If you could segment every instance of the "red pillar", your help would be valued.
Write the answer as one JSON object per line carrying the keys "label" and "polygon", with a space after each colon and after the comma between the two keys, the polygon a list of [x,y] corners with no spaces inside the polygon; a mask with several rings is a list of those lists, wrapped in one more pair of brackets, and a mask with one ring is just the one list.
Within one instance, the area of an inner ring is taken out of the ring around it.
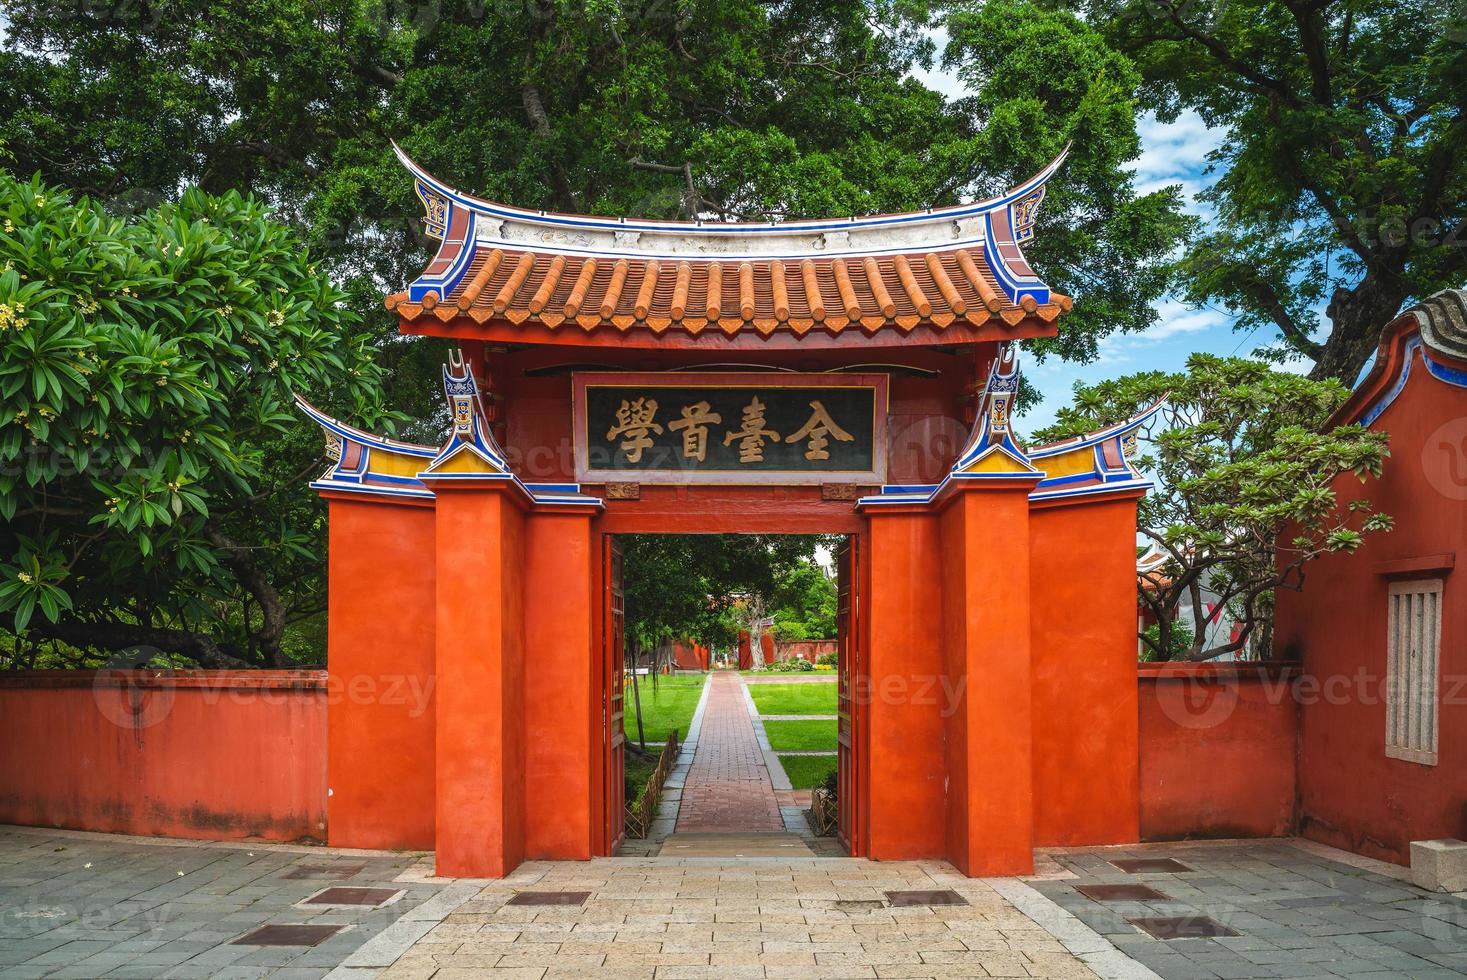
{"label": "red pillar", "polygon": [[592,508],[559,508],[527,515],[524,571],[525,617],[524,712],[526,731],[526,858],[590,859],[599,830],[595,819],[602,809],[600,774],[602,745],[599,650],[596,646],[597,598],[593,583]]}
{"label": "red pillar", "polygon": [[522,582],[524,519],[512,484],[503,480],[424,479],[436,493],[436,657],[438,678],[436,740],[436,865],[438,875],[501,878],[521,862],[524,854],[525,777],[523,683],[524,618]]}
{"label": "red pillar", "polygon": [[435,645],[435,577],[432,565],[423,566],[435,550],[433,502],[386,496],[329,494],[328,670],[330,674],[327,716],[328,844],[339,847],[429,850],[434,846]]}
{"label": "red pillar", "polygon": [[944,657],[948,679],[957,693],[947,720],[948,818],[947,837],[948,857],[957,868],[969,876],[1027,874],[1033,871],[1033,812],[1030,629],[1029,496],[1037,476],[956,482],[941,512]]}

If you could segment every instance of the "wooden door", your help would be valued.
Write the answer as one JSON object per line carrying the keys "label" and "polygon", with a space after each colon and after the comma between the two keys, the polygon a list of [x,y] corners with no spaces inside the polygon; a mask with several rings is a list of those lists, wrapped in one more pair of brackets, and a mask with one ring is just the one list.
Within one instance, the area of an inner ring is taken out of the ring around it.
{"label": "wooden door", "polygon": [[838,685],[838,835],[850,855],[860,854],[858,746],[859,696],[857,681],[861,673],[859,580],[861,571],[857,536],[849,535],[836,553],[838,600],[837,615]]}
{"label": "wooden door", "polygon": [[603,666],[604,686],[603,693],[604,741],[606,756],[603,771],[605,775],[604,795],[606,822],[605,834],[606,854],[613,854],[625,833],[625,731],[624,726],[625,692],[625,614],[623,572],[624,563],[622,546],[613,535],[604,536],[603,561],[604,608],[602,620]]}

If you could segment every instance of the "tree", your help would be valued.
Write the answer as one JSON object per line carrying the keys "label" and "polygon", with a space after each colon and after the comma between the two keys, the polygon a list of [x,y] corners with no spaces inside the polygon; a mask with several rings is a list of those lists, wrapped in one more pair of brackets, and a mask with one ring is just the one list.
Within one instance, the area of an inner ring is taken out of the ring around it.
{"label": "tree", "polygon": [[[1186,298],[1196,303],[1219,303],[1237,317],[1237,330],[1271,329],[1281,340],[1270,352],[1280,358],[1301,354],[1314,362],[1312,377],[1354,381],[1375,347],[1379,329],[1409,300],[1462,284],[1467,270],[1467,27],[1460,5],[1408,0],[1238,0],[1204,4],[1188,0],[1088,0],[1081,6],[1114,44],[1134,60],[1143,77],[1142,104],[1167,121],[1189,108],[1227,135],[1212,160],[1221,177],[1202,197],[1217,213],[1215,229],[1193,241],[1182,267]],[[1326,336],[1316,336],[1314,309],[1325,305]]]}
{"label": "tree", "polygon": [[324,508],[302,484],[321,463],[320,437],[294,410],[291,392],[300,392],[370,423],[382,421],[370,341],[336,289],[287,227],[270,219],[262,202],[231,193],[215,197],[196,190],[128,221],[110,215],[95,201],[0,172],[0,518],[0,611],[19,640],[12,663],[31,667],[47,639],[67,645],[44,653],[66,666],[89,662],[71,651],[149,646],[205,666],[286,666],[288,627],[324,610]]}
{"label": "tree", "polygon": [[834,579],[814,560],[801,560],[793,566],[777,584],[772,598],[775,636],[781,640],[814,640],[835,638],[838,600],[837,588]]}
{"label": "tree", "polygon": [[[949,58],[971,82],[973,97],[951,104],[910,76],[934,55],[927,4],[869,0],[672,3],[439,0],[185,0],[87,9],[21,0],[0,0],[13,42],[0,57],[0,112],[21,167],[121,202],[170,196],[180,184],[257,192],[299,223],[384,339],[393,331],[379,298],[420,271],[428,245],[420,237],[420,206],[388,147],[394,137],[425,166],[464,188],[513,204],[598,214],[759,220],[897,211],[954,203],[966,195],[1002,189],[1031,174],[1073,139],[1074,153],[1045,210],[1035,256],[1057,287],[1082,299],[1047,349],[1080,359],[1093,357],[1098,335],[1145,327],[1167,280],[1168,255],[1187,226],[1175,190],[1136,197],[1124,165],[1138,154],[1134,117],[1135,74],[1078,20],[1009,1],[953,22]],[[383,355],[399,382],[389,404],[422,416],[438,357],[429,344],[386,344]]]}
{"label": "tree", "polygon": [[[1338,381],[1318,381],[1279,371],[1254,360],[1197,354],[1190,357],[1185,374],[1146,373],[1076,389],[1074,406],[1061,410],[1056,426],[1035,436],[1040,439],[1064,438],[1131,418],[1163,397],[1168,401],[1145,432],[1146,451],[1132,462],[1157,484],[1139,504],[1138,522],[1144,536],[1164,549],[1169,560],[1138,584],[1138,597],[1157,625],[1141,637],[1155,659],[1201,660],[1269,646],[1274,590],[1302,588],[1307,563],[1327,553],[1356,551],[1367,534],[1390,530],[1393,521],[1362,499],[1340,507],[1333,485],[1342,478],[1378,478],[1387,453],[1388,435],[1352,425],[1326,428],[1327,421],[1349,392]],[[1207,646],[1207,608],[1200,595],[1205,585],[1241,624],[1236,637]],[[1176,609],[1190,598],[1194,617],[1189,630],[1174,630]],[[1183,636],[1190,642],[1180,650],[1172,645]]]}
{"label": "tree", "polygon": [[750,596],[764,604],[796,567],[813,556],[818,537],[794,535],[707,535],[643,534],[625,536],[624,580],[626,603],[626,635],[634,650],[657,650],[683,638],[725,648],[736,642]]}

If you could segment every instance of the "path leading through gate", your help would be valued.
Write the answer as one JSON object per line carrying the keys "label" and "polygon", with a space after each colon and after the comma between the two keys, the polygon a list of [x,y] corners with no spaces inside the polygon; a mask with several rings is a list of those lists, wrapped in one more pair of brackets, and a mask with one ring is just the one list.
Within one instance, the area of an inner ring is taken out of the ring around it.
{"label": "path leading through gate", "polygon": [[683,789],[676,829],[678,833],[726,833],[781,832],[785,830],[778,802],[747,705],[739,676],[731,672],[716,672],[712,675],[696,752]]}

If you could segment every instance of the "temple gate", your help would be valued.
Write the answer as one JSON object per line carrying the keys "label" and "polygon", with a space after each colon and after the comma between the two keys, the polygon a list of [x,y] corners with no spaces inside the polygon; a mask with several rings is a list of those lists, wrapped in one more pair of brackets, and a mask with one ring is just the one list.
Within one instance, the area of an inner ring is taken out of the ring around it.
{"label": "temple gate", "polygon": [[[685,223],[548,214],[478,200],[436,180],[401,153],[440,249],[419,279],[386,300],[407,333],[451,338],[458,348],[443,372],[451,433],[440,447],[378,437],[301,404],[325,431],[332,465],[313,485],[330,503],[329,669],[341,693],[328,714],[329,843],[340,846],[435,849],[441,875],[504,876],[525,858],[582,859],[613,852],[621,828],[619,560],[611,536],[624,533],[841,533],[840,829],[851,854],[876,859],[946,858],[968,875],[1029,873],[1034,846],[1124,843],[1138,840],[1137,711],[1134,608],[1135,502],[1148,486],[1127,462],[1146,415],[1080,439],[1026,448],[1010,426],[1018,385],[1017,340],[1051,336],[1071,303],[1037,278],[1022,254],[1056,162],[996,199],[912,214],[764,224]],[[426,712],[390,692],[407,679],[433,688]]]}

